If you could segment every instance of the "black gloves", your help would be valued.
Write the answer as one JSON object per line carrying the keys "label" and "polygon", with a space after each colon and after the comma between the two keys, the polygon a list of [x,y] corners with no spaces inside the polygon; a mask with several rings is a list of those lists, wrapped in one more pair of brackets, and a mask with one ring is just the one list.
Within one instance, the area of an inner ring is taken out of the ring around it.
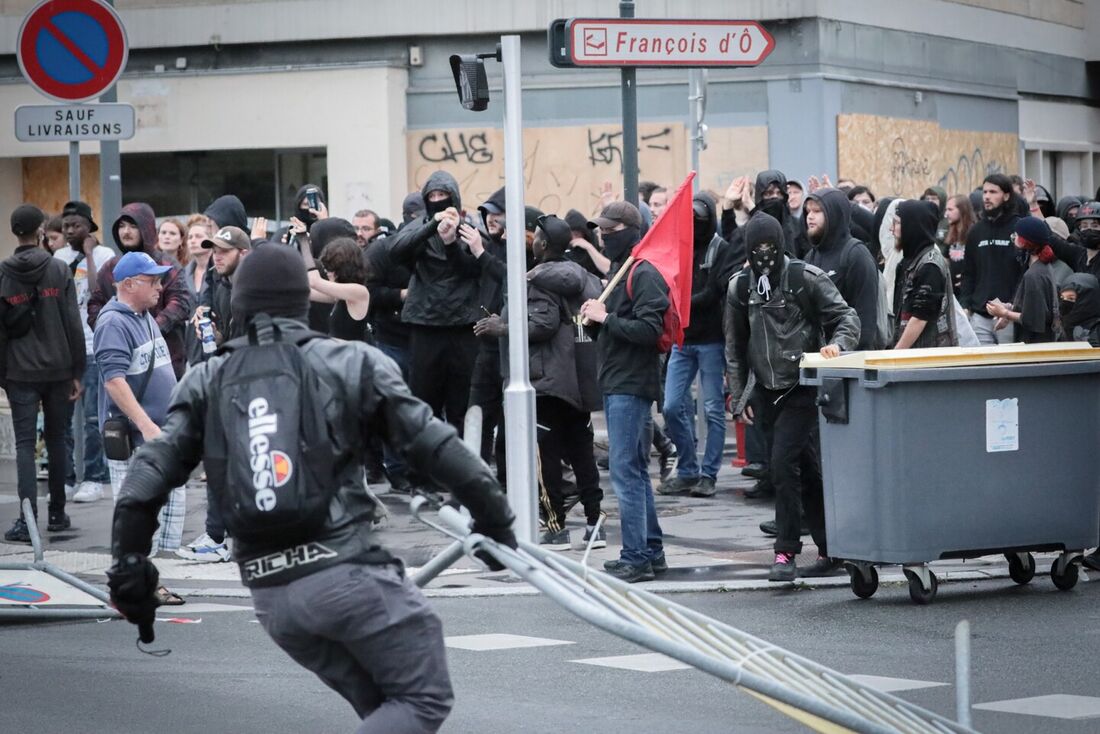
{"label": "black gloves", "polygon": [[131,553],[118,560],[107,572],[111,602],[128,621],[139,626],[142,642],[152,642],[152,627],[155,620],[155,611],[159,604],[155,593],[159,580],[159,573],[151,561],[144,555],[137,553]]}
{"label": "black gloves", "polygon": [[[517,549],[518,545],[516,537],[510,526],[502,527],[484,527],[479,523],[475,522],[472,532],[480,534],[512,549]],[[491,571],[500,571],[506,568],[489,553],[485,551],[480,551],[475,554],[477,558],[487,565]]]}

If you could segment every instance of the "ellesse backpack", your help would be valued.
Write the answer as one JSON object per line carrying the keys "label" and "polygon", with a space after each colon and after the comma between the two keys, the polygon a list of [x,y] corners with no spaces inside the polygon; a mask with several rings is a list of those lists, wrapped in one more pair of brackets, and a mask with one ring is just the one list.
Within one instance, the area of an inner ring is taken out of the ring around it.
{"label": "ellesse backpack", "polygon": [[235,540],[286,547],[311,538],[324,522],[337,488],[337,461],[324,411],[333,394],[301,356],[301,345],[322,335],[310,331],[291,342],[283,341],[278,325],[261,313],[249,326],[249,333],[222,346],[218,353],[230,354],[211,381],[204,440],[204,463],[213,496],[221,511],[228,532]]}

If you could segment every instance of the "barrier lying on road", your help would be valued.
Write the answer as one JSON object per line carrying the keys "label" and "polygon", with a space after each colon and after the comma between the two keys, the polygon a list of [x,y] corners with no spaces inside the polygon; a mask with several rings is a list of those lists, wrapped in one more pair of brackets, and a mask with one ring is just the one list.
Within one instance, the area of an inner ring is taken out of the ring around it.
{"label": "barrier lying on road", "polygon": [[456,540],[423,568],[413,579],[422,587],[462,556],[484,552],[580,618],[604,630],[734,684],[751,695],[817,732],[875,734],[903,732],[944,734],[974,731],[897,697],[865,686],[838,672],[678,604],[666,600],[565,557],[521,541],[516,551],[470,531],[470,518],[447,504],[440,509],[438,524],[421,515],[428,502],[419,496],[412,501],[413,516]]}

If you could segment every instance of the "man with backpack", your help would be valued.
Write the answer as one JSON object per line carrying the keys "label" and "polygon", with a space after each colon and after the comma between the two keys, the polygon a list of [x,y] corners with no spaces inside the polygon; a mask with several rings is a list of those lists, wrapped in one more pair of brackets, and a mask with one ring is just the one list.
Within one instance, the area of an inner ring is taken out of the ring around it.
{"label": "man with backpack", "polygon": [[0,264],[0,384],[6,390],[15,437],[18,494],[20,501],[13,526],[3,536],[9,542],[30,543],[30,532],[21,512],[24,498],[31,501],[35,519],[38,511],[35,451],[39,405],[43,411],[48,464],[49,501],[47,530],[55,532],[70,528],[71,522],[65,511],[65,477],[68,462],[64,437],[71,403],[80,397],[85,364],[85,351],[74,282],[68,267],[41,246],[46,218],[39,208],[25,204],[16,208],[11,215],[11,230],[19,242],[14,254]]}
{"label": "man with backpack", "polygon": [[806,197],[803,217],[810,246],[805,255],[805,261],[826,273],[836,287],[846,304],[854,308],[859,318],[861,329],[858,345],[854,348],[859,350],[882,349],[890,345],[892,329],[886,314],[889,297],[882,288],[879,272],[868,247],[851,235],[852,206],[846,194],[839,189],[820,188]]}
{"label": "man with backpack", "polygon": [[310,285],[302,258],[291,248],[269,242],[256,247],[238,270],[232,297],[232,310],[246,325],[247,335],[222,346],[222,351],[185,375],[174,396],[162,434],[139,450],[113,516],[113,563],[108,575],[113,604],[151,641],[158,571],[146,556],[157,510],[174,484],[183,481],[201,460],[234,543],[234,556],[263,628],[289,655],[349,701],[363,720],[359,733],[436,732],[453,704],[440,622],[405,574],[401,561],[388,553],[370,531],[370,504],[364,483],[363,456],[372,434],[380,436],[472,512],[475,531],[515,548],[512,511],[489,469],[427,405],[410,394],[394,361],[366,343],[329,339],[306,330]]}
{"label": "man with backpack", "polygon": [[793,581],[798,574],[794,558],[801,550],[800,530],[803,508],[820,556],[802,576],[824,576],[838,569],[840,563],[828,557],[824,522],[822,484],[818,444],[818,415],[815,388],[800,386],[800,360],[804,353],[818,351],[826,358],[837,357],[841,351],[854,349],[859,340],[860,322],[855,310],[847,305],[829,277],[818,268],[784,255],[784,233],[779,222],[765,213],[749,219],[744,231],[751,268],[736,275],[730,282],[725,317],[727,380],[733,405],[740,405],[750,368],[756,379],[756,403],[763,408],[763,415],[756,415],[749,405],[735,418],[746,425],[762,418],[773,431],[769,468],[776,491],[776,554],[769,581]]}
{"label": "man with backpack", "polygon": [[[668,287],[660,273],[649,262],[639,261],[609,294],[605,302],[590,299],[582,305],[581,315],[600,326],[597,342],[600,387],[603,394],[609,442],[609,468],[612,485],[619,502],[622,542],[621,558],[604,563],[607,573],[628,582],[646,581],[667,570],[661,530],[655,510],[653,490],[648,471],[652,426],[651,409],[658,397],[660,374],[658,341],[663,332],[665,312],[670,306]],[[631,203],[619,201],[609,204],[593,222],[599,228],[604,254],[612,261],[611,273],[618,273],[641,238],[641,214]]]}

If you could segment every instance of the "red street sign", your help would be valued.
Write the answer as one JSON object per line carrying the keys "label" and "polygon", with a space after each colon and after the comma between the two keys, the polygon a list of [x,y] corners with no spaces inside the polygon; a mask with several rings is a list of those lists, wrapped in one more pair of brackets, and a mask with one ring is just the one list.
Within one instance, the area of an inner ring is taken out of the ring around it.
{"label": "red street sign", "polygon": [[97,97],[114,85],[125,67],[128,56],[128,42],[120,19],[113,8],[100,0],[43,0],[25,18],[19,32],[16,49],[19,65],[27,81],[45,96],[63,102],[83,102]]}
{"label": "red street sign", "polygon": [[775,39],[756,21],[637,19],[571,19],[565,33],[569,61],[576,66],[653,67],[681,66],[694,67],[750,66],[760,64],[774,49]]}

